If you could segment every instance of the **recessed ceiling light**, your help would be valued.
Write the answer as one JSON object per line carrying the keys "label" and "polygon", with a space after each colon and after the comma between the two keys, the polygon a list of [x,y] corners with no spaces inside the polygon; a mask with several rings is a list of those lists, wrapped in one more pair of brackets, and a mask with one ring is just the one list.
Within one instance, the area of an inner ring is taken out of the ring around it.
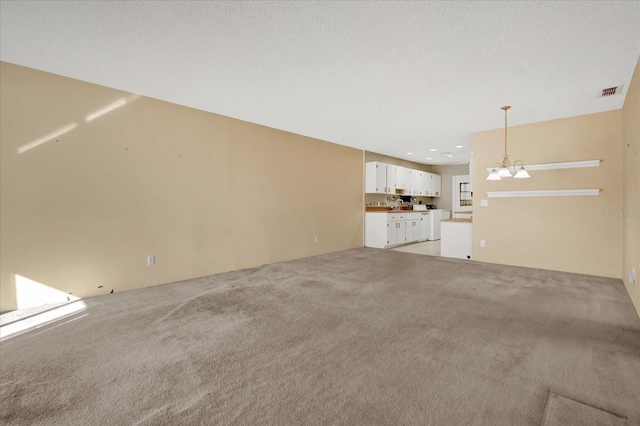
{"label": "recessed ceiling light", "polygon": [[447,155],[447,157],[451,158],[455,156],[452,155]]}
{"label": "recessed ceiling light", "polygon": [[413,155],[413,152],[407,152],[407,155]]}
{"label": "recessed ceiling light", "polygon": [[458,145],[458,146],[455,147],[457,148],[463,148],[463,146],[462,145]]}
{"label": "recessed ceiling light", "polygon": [[435,149],[430,149],[431,152],[435,152],[437,150]]}
{"label": "recessed ceiling light", "polygon": [[430,156],[429,158],[425,158],[428,160],[432,160],[432,159]]}

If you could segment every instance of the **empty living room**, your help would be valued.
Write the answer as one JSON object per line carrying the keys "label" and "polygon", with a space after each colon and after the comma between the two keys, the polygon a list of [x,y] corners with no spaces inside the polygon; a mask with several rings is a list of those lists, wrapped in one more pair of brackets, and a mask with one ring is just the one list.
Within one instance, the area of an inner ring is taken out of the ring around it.
{"label": "empty living room", "polygon": [[526,425],[537,426],[640,425],[640,1],[308,1],[0,1],[0,423],[6,425]]}

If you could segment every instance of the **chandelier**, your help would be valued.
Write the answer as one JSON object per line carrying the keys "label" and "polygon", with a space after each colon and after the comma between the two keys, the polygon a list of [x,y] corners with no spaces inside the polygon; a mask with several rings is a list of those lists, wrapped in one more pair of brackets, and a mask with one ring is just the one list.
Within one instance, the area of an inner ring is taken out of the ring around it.
{"label": "chandelier", "polygon": [[[501,163],[496,163],[486,180],[500,180],[503,178],[511,177],[518,178],[530,178],[530,176],[525,169],[522,161],[517,160],[512,164],[509,159],[509,156],[507,152],[507,111],[512,107],[508,106],[504,106],[501,108],[504,112],[505,116],[504,139],[504,155]],[[520,168],[516,169],[519,162]]]}

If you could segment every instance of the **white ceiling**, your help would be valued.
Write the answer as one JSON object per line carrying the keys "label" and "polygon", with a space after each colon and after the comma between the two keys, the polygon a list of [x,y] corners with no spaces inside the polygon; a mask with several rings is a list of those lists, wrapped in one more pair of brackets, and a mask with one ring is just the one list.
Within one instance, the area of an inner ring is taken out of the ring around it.
{"label": "white ceiling", "polygon": [[[66,2],[4,1],[0,3],[0,56],[1,60],[297,133],[426,164],[467,163],[474,131],[503,127],[502,105],[510,104],[509,126],[621,108],[640,50],[640,1],[630,1],[366,2],[202,2],[198,1],[154,2]],[[602,88],[625,84],[623,94],[606,98],[595,97]],[[440,154],[446,151],[455,153],[452,159]]]}

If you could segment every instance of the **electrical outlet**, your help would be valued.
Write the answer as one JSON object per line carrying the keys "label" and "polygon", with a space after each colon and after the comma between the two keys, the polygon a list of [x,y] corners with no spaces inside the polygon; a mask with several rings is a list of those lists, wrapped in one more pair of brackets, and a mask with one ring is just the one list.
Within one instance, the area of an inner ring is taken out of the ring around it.
{"label": "electrical outlet", "polygon": [[488,200],[480,200],[480,206],[483,207],[487,207],[488,205]]}
{"label": "electrical outlet", "polygon": [[480,240],[480,247],[486,247],[486,241],[484,240]]}
{"label": "electrical outlet", "polygon": [[150,266],[155,264],[155,256],[153,255],[149,255],[147,259],[147,265]]}
{"label": "electrical outlet", "polygon": [[635,266],[629,274],[628,284],[634,284],[635,282]]}
{"label": "electrical outlet", "polygon": [[314,236],[314,243],[317,243],[318,241],[318,237],[316,236]]}

